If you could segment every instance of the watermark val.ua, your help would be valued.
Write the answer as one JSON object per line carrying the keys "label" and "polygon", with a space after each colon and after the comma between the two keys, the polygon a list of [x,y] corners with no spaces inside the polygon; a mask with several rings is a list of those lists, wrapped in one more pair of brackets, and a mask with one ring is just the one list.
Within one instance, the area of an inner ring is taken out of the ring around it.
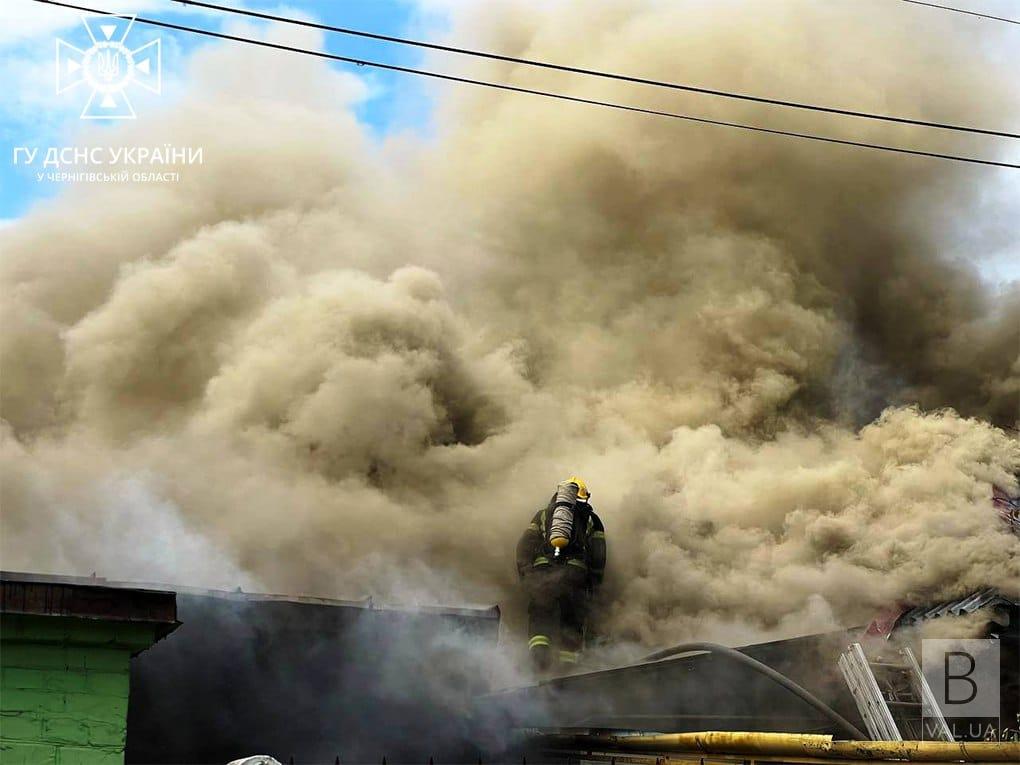
{"label": "watermark val.ua", "polygon": [[137,40],[128,40],[134,29],[135,16],[82,16],[82,22],[89,38],[82,37],[82,45],[92,42],[89,47],[80,48],[60,38],[56,39],[56,93],[61,94],[86,85],[90,93],[80,115],[81,119],[134,119],[136,115],[129,98],[128,91],[133,84],[157,94],[161,93],[161,39],[157,36],[134,48],[128,46]]}
{"label": "watermark val.ua", "polygon": [[938,710],[931,709],[926,701],[922,713],[927,719],[940,712],[945,719],[954,738],[958,740],[976,740],[998,738],[1004,733],[1000,716],[1000,646],[998,640],[967,639],[922,639],[922,670]]}

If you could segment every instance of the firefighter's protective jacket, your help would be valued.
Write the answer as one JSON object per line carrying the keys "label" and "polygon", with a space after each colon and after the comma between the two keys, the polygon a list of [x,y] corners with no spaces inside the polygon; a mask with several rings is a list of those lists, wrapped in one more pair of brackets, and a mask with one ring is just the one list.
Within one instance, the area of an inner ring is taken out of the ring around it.
{"label": "firefighter's protective jacket", "polygon": [[546,507],[537,512],[518,542],[516,550],[516,562],[518,574],[522,578],[530,572],[540,572],[549,566],[566,565],[578,567],[587,572],[589,585],[594,588],[601,584],[604,574],[607,557],[605,530],[602,522],[590,504],[582,502],[575,504],[573,510],[575,514],[571,537],[567,545],[561,548],[559,556],[555,556],[555,550],[548,540],[555,495]]}

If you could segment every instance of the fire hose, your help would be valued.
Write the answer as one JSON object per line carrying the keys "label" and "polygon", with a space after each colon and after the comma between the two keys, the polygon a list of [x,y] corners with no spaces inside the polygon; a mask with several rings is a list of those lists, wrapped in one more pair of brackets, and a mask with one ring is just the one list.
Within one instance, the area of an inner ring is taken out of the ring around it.
{"label": "fire hose", "polygon": [[840,729],[852,739],[859,740],[871,739],[845,718],[810,692],[789,678],[765,664],[732,648],[709,642],[690,642],[657,651],[643,658],[644,662],[652,662],[691,652],[706,652],[720,655],[740,663],[757,672],[764,675],[788,690],[799,698],[837,724]]}

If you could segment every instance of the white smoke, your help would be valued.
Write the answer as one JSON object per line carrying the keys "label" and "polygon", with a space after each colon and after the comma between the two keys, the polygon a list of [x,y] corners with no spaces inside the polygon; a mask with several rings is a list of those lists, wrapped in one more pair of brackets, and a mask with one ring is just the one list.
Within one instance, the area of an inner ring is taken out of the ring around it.
{"label": "white smoke", "polygon": [[[226,579],[278,591],[415,600],[501,602],[519,617],[512,557],[516,537],[563,477],[583,475],[608,529],[610,562],[602,624],[615,639],[651,644],[698,637],[780,634],[850,623],[893,601],[939,597],[986,585],[1017,588],[1020,576],[1016,539],[999,525],[989,501],[992,483],[1015,489],[1020,447],[999,425],[1012,424],[1020,390],[1020,293],[988,295],[973,269],[943,257],[940,243],[956,237],[946,217],[978,209],[988,170],[689,126],[488,91],[441,90],[436,140],[372,140],[350,114],[363,86],[315,61],[223,44],[195,54],[183,103],[134,127],[89,133],[82,141],[203,146],[207,163],[185,171],[179,184],[75,187],[0,231],[3,287],[3,555],[5,567],[220,585]],[[753,4],[697,9],[623,0],[596,6],[497,4],[456,16],[453,32],[509,53],[728,87],[810,100],[838,81],[840,100],[862,108],[992,125],[1008,122],[1017,98],[958,33],[917,36],[906,23],[875,25],[848,7],[777,5],[763,21]],[[461,63],[473,73],[609,99],[637,100],[634,88],[495,64]],[[858,138],[972,151],[970,139],[861,123],[852,126]],[[642,90],[641,103],[763,122],[761,110]],[[770,112],[768,119],[834,133],[844,123]],[[838,25],[840,46],[816,47]],[[935,54],[948,63],[935,77],[929,65]]]}

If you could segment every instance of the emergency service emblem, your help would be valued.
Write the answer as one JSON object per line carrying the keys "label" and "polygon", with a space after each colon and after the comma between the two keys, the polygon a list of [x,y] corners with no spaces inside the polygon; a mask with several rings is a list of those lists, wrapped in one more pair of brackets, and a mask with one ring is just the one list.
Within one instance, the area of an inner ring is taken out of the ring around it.
{"label": "emergency service emblem", "polygon": [[58,95],[76,89],[90,92],[80,115],[81,119],[134,119],[136,115],[128,94],[129,88],[134,85],[157,94],[161,93],[161,42],[159,36],[133,48],[129,46],[137,40],[128,41],[134,26],[135,16],[92,16],[81,18],[88,37],[82,36],[82,44],[89,47],[80,48],[62,39],[56,39],[56,91]]}

